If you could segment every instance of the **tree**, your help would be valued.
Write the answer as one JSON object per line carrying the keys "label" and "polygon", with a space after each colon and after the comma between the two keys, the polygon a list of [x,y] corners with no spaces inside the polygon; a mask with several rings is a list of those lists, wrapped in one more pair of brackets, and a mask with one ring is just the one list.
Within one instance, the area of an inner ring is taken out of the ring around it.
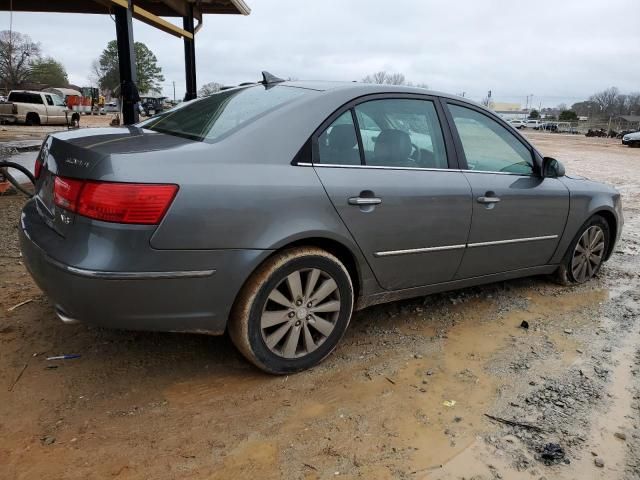
{"label": "tree", "polygon": [[30,37],[17,32],[3,31],[0,34],[0,83],[8,90],[19,88],[30,79],[32,63],[40,57],[40,44],[32,41]]}
{"label": "tree", "polygon": [[[161,82],[165,82],[162,73],[162,69],[157,65],[157,58],[149,48],[142,42],[135,42],[134,46],[136,58],[137,86],[141,93],[155,92],[157,93],[161,91]],[[113,92],[119,87],[120,83],[117,42],[116,40],[111,40],[98,59],[93,65],[94,73],[98,79],[98,83],[101,89]]]}
{"label": "tree", "polygon": [[529,115],[529,119],[539,119],[540,117],[540,116],[539,112],[535,109],[532,109]]}
{"label": "tree", "polygon": [[223,85],[219,83],[215,82],[210,82],[203,85],[198,92],[198,96],[202,97],[204,96],[208,96],[219,91],[222,87]]}
{"label": "tree", "polygon": [[578,116],[576,112],[571,110],[562,110],[559,116],[559,120],[562,121],[576,121],[578,120]]}
{"label": "tree", "polygon": [[620,102],[620,93],[617,87],[610,87],[608,89],[598,92],[591,96],[589,100],[597,104],[601,112],[606,116],[612,115],[618,113],[617,108]]}
{"label": "tree", "polygon": [[361,80],[365,83],[383,84],[392,85],[406,85],[408,84],[405,77],[403,73],[389,73],[385,71],[380,71],[368,75]]}
{"label": "tree", "polygon": [[65,87],[68,85],[68,77],[65,68],[61,63],[50,57],[42,59],[36,59],[31,65],[31,73],[30,80],[36,83],[42,84],[50,86]]}

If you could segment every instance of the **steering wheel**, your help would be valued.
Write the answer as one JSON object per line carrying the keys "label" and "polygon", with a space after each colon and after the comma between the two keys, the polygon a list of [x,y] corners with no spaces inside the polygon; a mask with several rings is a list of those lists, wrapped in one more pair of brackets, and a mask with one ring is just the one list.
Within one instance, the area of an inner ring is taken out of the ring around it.
{"label": "steering wheel", "polygon": [[25,175],[34,186],[35,186],[36,179],[30,171],[25,167],[17,163],[13,162],[0,160],[0,172],[9,182],[15,189],[29,198],[33,197],[34,192],[28,190],[16,180],[14,176],[9,173],[8,169],[13,168],[19,171]]}

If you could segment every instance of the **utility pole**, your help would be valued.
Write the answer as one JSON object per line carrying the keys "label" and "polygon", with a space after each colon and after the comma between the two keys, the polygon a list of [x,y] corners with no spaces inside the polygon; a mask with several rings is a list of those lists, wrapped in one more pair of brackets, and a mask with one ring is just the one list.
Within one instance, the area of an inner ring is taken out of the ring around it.
{"label": "utility pole", "polygon": [[176,100],[175,85],[175,81],[172,82],[173,86],[173,101],[175,105]]}

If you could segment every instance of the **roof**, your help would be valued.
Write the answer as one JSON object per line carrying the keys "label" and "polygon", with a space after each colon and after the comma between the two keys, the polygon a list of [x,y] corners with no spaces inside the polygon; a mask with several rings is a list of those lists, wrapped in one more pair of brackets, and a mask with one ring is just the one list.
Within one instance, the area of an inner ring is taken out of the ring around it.
{"label": "roof", "polygon": [[[201,14],[237,14],[248,15],[251,10],[243,0],[134,0],[136,5],[157,16],[172,17],[181,17],[185,15],[187,3],[194,5],[194,16],[201,19]],[[0,0],[0,10],[10,11],[13,2],[13,11],[38,12],[79,13],[108,14],[111,0],[21,0],[17,1],[5,0]]]}
{"label": "roof", "polygon": [[620,118],[628,122],[634,123],[636,122],[640,122],[640,115],[622,115],[617,118]]}
{"label": "roof", "polygon": [[44,92],[48,92],[56,94],[62,94],[62,96],[82,96],[82,92],[69,88],[64,88],[51,87],[43,89]]}

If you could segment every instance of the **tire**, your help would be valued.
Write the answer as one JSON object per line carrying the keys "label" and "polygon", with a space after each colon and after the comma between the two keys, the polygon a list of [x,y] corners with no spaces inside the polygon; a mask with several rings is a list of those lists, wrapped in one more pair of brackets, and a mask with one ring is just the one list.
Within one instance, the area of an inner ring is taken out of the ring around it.
{"label": "tire", "polygon": [[31,112],[27,114],[25,118],[25,125],[30,126],[39,126],[40,124],[40,119],[38,114],[36,113]]}
{"label": "tire", "polygon": [[324,360],[335,348],[348,327],[354,302],[352,281],[344,265],[333,255],[317,247],[296,247],[279,252],[267,260],[251,275],[240,292],[232,309],[228,330],[232,341],[245,358],[263,371],[273,374],[287,374],[309,369]]}
{"label": "tire", "polygon": [[71,122],[74,127],[79,127],[80,119],[80,115],[76,112],[77,113],[73,113],[71,117]]}
{"label": "tire", "polygon": [[[584,283],[596,276],[600,270],[609,247],[611,235],[608,223],[600,215],[594,215],[581,227],[571,243],[556,273],[555,278],[557,282],[563,285],[572,285]],[[592,259],[596,257],[600,258],[597,264],[592,260],[585,262],[583,260],[584,255],[579,250],[584,249],[590,242],[594,248],[589,248],[586,253],[593,252],[588,258]],[[595,232],[600,232],[602,238],[594,244],[592,240],[596,237],[588,237],[588,231]],[[579,268],[580,263],[584,264],[584,268]]]}

